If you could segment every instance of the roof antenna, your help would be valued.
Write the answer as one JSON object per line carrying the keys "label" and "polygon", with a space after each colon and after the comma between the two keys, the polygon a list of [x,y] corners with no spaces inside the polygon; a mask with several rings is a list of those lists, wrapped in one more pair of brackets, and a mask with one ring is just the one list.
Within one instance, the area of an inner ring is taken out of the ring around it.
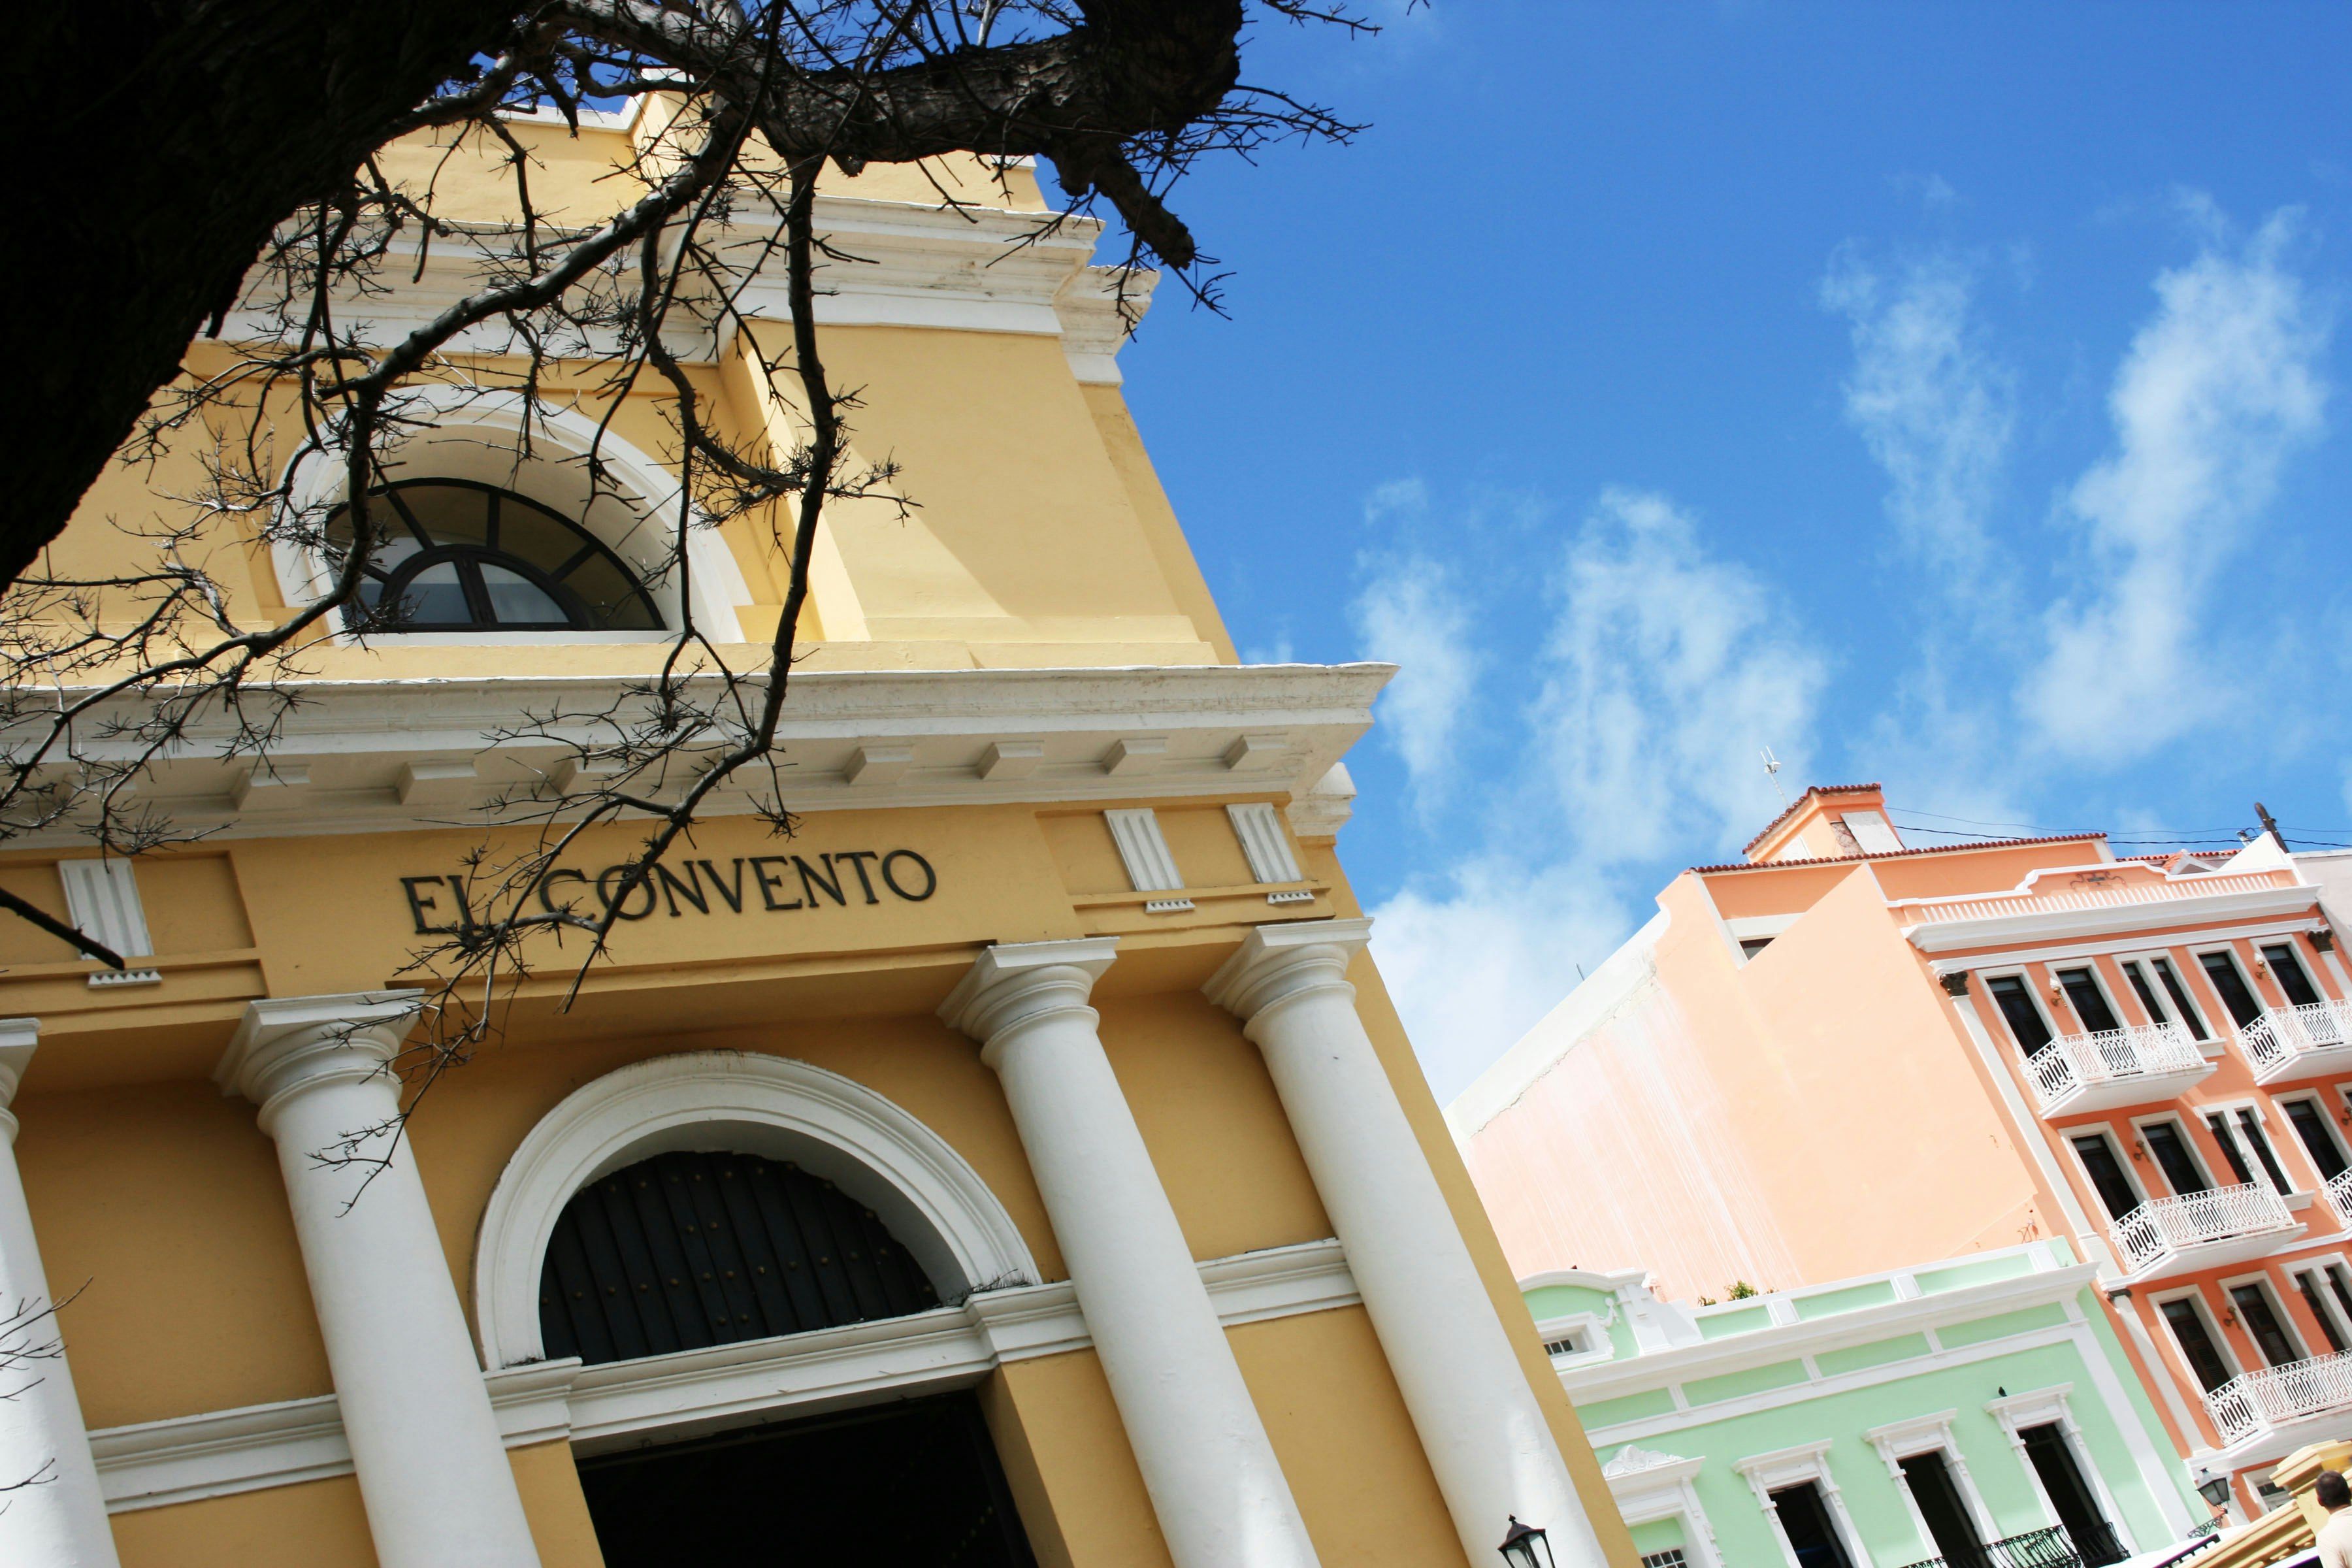
{"label": "roof antenna", "polygon": [[2287,847],[2277,823],[2263,803],[2256,801],[2253,805],[2263,829],[2272,837],[2283,852],[2287,851]]}
{"label": "roof antenna", "polygon": [[1769,744],[1760,752],[1763,766],[1785,808],[1790,804],[1784,786],[1780,785],[1777,776],[1783,765],[1775,756]]}

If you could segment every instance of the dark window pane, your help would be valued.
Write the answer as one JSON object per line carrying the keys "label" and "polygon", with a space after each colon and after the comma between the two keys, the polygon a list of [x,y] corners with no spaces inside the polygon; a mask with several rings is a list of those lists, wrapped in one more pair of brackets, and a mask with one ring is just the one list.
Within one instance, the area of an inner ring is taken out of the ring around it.
{"label": "dark window pane", "polygon": [[2239,1184],[2250,1184],[2255,1179],[2243,1152],[2232,1133],[2225,1118],[2220,1112],[2207,1115],[2206,1121],[2209,1130],[2219,1145]]}
{"label": "dark window pane", "polygon": [[646,605],[636,583],[611,555],[600,552],[583,560],[561,579],[564,586],[580,598],[587,607],[593,626],[612,630],[658,629],[660,623]]}
{"label": "dark window pane", "polygon": [[2101,1568],[2124,1561],[2127,1555],[2111,1522],[2105,1518],[2061,1428],[2053,1424],[2021,1429],[2019,1435],[2043,1489],[2083,1563],[2089,1568]]}
{"label": "dark window pane", "polygon": [[2142,964],[2137,962],[2124,964],[2124,970],[2150,1023],[2161,1023],[2168,1021],[2168,1012],[2160,1003]]}
{"label": "dark window pane", "polygon": [[2185,1140],[2175,1124],[2166,1121],[2149,1123],[2141,1129],[2141,1139],[2157,1161],[2174,1194],[2179,1195],[2207,1190],[2210,1184],[2187,1148]]}
{"label": "dark window pane", "polygon": [[1939,1449],[1901,1459],[1899,1468],[1905,1483],[1928,1529],[1933,1547],[1949,1568],[1974,1568],[1983,1562],[1982,1541]]}
{"label": "dark window pane", "polygon": [[489,492],[468,486],[428,482],[398,486],[389,493],[394,505],[403,510],[432,544],[488,546]]}
{"label": "dark window pane", "polygon": [[2024,982],[2017,976],[1998,976],[1988,980],[1987,984],[2019,1045],[2029,1055],[2049,1043],[2053,1037]]}
{"label": "dark window pane", "polygon": [[582,530],[550,511],[519,497],[501,496],[496,548],[553,575],[592,542]]}
{"label": "dark window pane", "polygon": [[474,620],[455,562],[445,560],[426,565],[399,586],[397,605],[388,618],[395,625],[423,627],[470,626]]}
{"label": "dark window pane", "polygon": [[2239,1028],[2249,1026],[2261,1016],[2262,1008],[2229,952],[2217,951],[2200,954],[2199,961],[2228,1012]]}
{"label": "dark window pane", "polygon": [[2124,1173],[2107,1137],[2097,1133],[2074,1137],[2072,1142],[2112,1219],[2119,1220],[2137,1206],[2140,1201]]}
{"label": "dark window pane", "polygon": [[2161,1310],[2185,1356],[2204,1389],[2209,1392],[2230,1381],[2231,1374],[2192,1300],[2184,1298],[2162,1303]]}
{"label": "dark window pane", "polygon": [[2323,1300],[2317,1286],[2317,1277],[2315,1272],[2305,1271],[2295,1276],[2297,1286],[2311,1317],[2319,1328],[2332,1352],[2340,1353],[2347,1348],[2330,1310]]}
{"label": "dark window pane", "polygon": [[538,585],[514,571],[491,562],[483,562],[480,566],[481,579],[496,621],[502,626],[561,627],[571,625],[571,618],[562,605]]}
{"label": "dark window pane", "polygon": [[2176,1006],[2179,1019],[2196,1039],[2204,1040],[2209,1037],[2199,1012],[2192,1004],[2183,983],[2168,959],[2158,958],[2152,961],[2152,966]]}
{"label": "dark window pane", "polygon": [[2120,1026],[2089,968],[2059,971],[2057,976],[2085,1031],[2094,1034],[2114,1030]]}
{"label": "dark window pane", "polygon": [[1775,1514],[1801,1568],[1852,1568],[1852,1563],[1816,1483],[1810,1482],[1769,1493]]}
{"label": "dark window pane", "polygon": [[2332,1179],[2347,1168],[2342,1149],[2319,1105],[2308,1100],[2283,1101],[2282,1108],[2323,1180]]}
{"label": "dark window pane", "polygon": [[2255,1112],[2250,1109],[2241,1108],[2237,1112],[2239,1126],[2244,1143],[2253,1153],[2274,1189],[2282,1194],[2290,1194],[2294,1190],[2285,1175]]}
{"label": "dark window pane", "polygon": [[2260,1285],[2252,1283],[2231,1288],[2230,1293],[2242,1324],[2265,1360],[2272,1366],[2284,1365],[2303,1358],[2290,1339],[2273,1307],[2268,1292]]}
{"label": "dark window pane", "polygon": [[2291,1006],[2315,1005],[2321,999],[2291,945],[2282,943],[2262,947],[2261,952],[2283,994]]}

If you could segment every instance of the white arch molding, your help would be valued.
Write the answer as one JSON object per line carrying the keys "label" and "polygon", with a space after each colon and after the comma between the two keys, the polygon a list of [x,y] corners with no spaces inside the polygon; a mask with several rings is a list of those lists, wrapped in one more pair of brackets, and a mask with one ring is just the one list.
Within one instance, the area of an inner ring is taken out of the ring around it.
{"label": "white arch molding", "polygon": [[793,1162],[835,1184],[876,1213],[920,1263],[943,1301],[953,1301],[972,1289],[1036,1282],[1038,1268],[1012,1218],[971,1166],[934,1131],[887,1098],[838,1074],[803,1062],[755,1053],[701,1051],[655,1058],[622,1068],[578,1089],[541,1119],[511,1156],[485,1209],[474,1262],[476,1319],[486,1365],[494,1370],[544,1360],[539,1304],[542,1263],[561,1211],[576,1192],[610,1173],[659,1153],[681,1151],[748,1153]]}
{"label": "white arch molding", "polygon": [[[638,447],[572,408],[527,399],[523,395],[455,384],[403,389],[403,417],[420,426],[385,447],[383,464],[392,481],[441,478],[470,479],[517,491],[579,522],[622,558],[645,584],[672,633],[681,622],[683,604],[675,569],[663,571],[680,497],[678,476]],[[730,547],[698,510],[686,540],[695,620],[716,642],[741,641],[743,634],[734,607],[753,602],[753,595]],[[321,520],[344,500],[347,477],[341,465],[313,456],[295,476],[289,500],[299,513]],[[281,540],[272,548],[280,590],[292,605],[323,595],[332,579],[321,554]],[[399,633],[404,640],[428,643],[628,641],[660,640],[667,632],[503,632]],[[602,489],[592,484],[584,458],[593,448],[604,475]],[[521,457],[527,430],[531,453]]]}

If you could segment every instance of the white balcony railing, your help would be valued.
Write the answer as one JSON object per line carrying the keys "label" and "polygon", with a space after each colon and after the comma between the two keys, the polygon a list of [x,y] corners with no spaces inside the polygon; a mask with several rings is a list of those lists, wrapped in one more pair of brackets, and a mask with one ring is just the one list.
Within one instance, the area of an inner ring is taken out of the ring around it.
{"label": "white balcony railing", "polygon": [[2266,1009],[2262,1016],[2238,1032],[2259,1082],[2284,1076],[2304,1066],[2312,1070],[2333,1070],[2334,1064],[2311,1059],[2316,1052],[2352,1051],[2352,1003],[2332,999],[2301,1006]]}
{"label": "white balcony railing", "polygon": [[2206,1402],[2225,1447],[2268,1430],[2352,1408],[2352,1352],[2339,1352],[2244,1373],[2205,1394]]}
{"label": "white balcony railing", "polygon": [[2199,1260],[2182,1256],[2226,1243],[2263,1237],[2271,1232],[2302,1229],[2278,1194],[2266,1184],[2251,1184],[2147,1201],[2116,1222],[2113,1235],[2127,1268],[2137,1276],[2178,1258],[2187,1265]]}
{"label": "white balcony railing", "polygon": [[[2128,1102],[2130,1086],[2140,1080],[2203,1076],[2212,1070],[2195,1042],[2179,1024],[2164,1023],[2057,1037],[2027,1058],[2027,1070],[2044,1112],[2054,1112],[2102,1088],[2114,1086],[2124,1098],[2102,1097],[2115,1103]],[[2168,1098],[2173,1088],[2150,1084],[2147,1098]]]}
{"label": "white balcony railing", "polygon": [[2326,1193],[2330,1204],[2341,1222],[2348,1228],[2352,1228],[2352,1169],[2347,1169],[2326,1181]]}

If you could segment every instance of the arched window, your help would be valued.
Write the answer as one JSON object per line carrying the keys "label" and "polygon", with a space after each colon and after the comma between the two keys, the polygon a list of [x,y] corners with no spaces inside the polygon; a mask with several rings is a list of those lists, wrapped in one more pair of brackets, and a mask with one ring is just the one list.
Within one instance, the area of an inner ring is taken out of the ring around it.
{"label": "arched window", "polygon": [[939,1304],[924,1270],[872,1211],[792,1163],[733,1153],[670,1152],[601,1177],[572,1196],[559,1216],[542,1267],[539,1311],[546,1355],[551,1359],[575,1355],[593,1364],[919,1312]]}
{"label": "arched window", "polygon": [[[380,541],[365,568],[360,604],[349,616],[353,629],[381,632],[660,630],[663,622],[641,584],[614,552],[576,524],[520,495],[469,480],[440,479],[403,481],[372,491],[371,520]],[[331,514],[324,533],[330,565],[339,572],[354,542],[349,505]]]}

